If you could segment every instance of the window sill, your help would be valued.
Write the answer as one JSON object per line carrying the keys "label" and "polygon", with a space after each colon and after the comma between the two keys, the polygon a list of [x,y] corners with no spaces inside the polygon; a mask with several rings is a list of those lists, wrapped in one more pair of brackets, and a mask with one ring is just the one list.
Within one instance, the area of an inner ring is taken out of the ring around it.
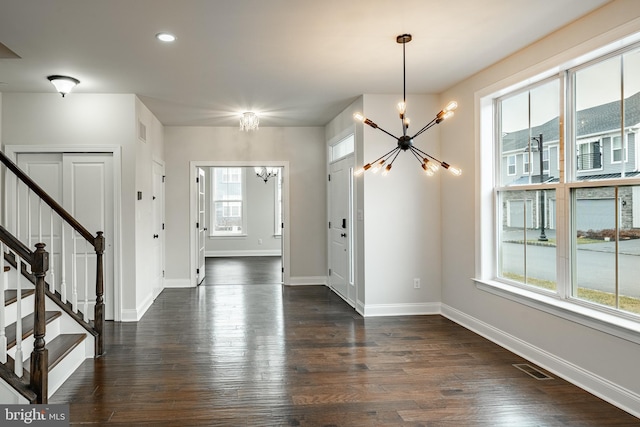
{"label": "window sill", "polygon": [[213,234],[208,236],[211,239],[230,239],[245,238],[249,235],[245,234]]}
{"label": "window sill", "polygon": [[640,323],[636,321],[617,316],[574,303],[513,286],[493,280],[474,279],[477,289],[526,305],[530,307],[617,337],[640,345]]}

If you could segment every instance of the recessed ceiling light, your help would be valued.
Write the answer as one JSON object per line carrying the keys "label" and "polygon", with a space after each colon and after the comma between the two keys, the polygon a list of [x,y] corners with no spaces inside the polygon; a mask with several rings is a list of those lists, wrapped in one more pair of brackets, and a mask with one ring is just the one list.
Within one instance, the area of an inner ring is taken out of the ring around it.
{"label": "recessed ceiling light", "polygon": [[163,32],[156,34],[156,38],[161,41],[166,42],[171,42],[175,41],[176,37],[172,34],[164,32]]}

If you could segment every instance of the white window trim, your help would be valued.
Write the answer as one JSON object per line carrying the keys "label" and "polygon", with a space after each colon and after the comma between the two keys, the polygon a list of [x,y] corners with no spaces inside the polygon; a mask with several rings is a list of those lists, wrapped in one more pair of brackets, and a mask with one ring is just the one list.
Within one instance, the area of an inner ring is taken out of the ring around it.
{"label": "white window trim", "polygon": [[[619,135],[613,135],[609,138],[611,138],[610,150],[611,154],[611,164],[615,164],[628,163],[628,146],[627,133],[625,132],[623,140]],[[620,161],[614,161],[614,144],[613,142],[615,138],[620,138],[622,146],[620,149],[624,155],[624,160]]]}
{"label": "white window trim", "polygon": [[[507,156],[507,176],[516,176],[517,174],[517,156],[514,154]],[[511,167],[513,167],[513,172],[510,172]],[[512,158],[513,159],[513,163],[511,163]]]}
{"label": "white window trim", "polygon": [[283,170],[279,169],[278,173],[274,180],[274,231],[273,238],[280,238],[282,234],[282,205],[280,200],[278,200],[278,184],[281,183],[282,177],[282,171]]}
{"label": "white window trim", "polygon": [[[474,93],[476,119],[475,123],[476,165],[476,208],[475,251],[475,275],[473,279],[478,289],[521,303],[534,308],[636,343],[640,343],[640,322],[627,319],[618,315],[610,315],[580,304],[579,301],[552,297],[541,292],[535,292],[492,279],[497,277],[497,247],[496,243],[498,224],[495,187],[495,165],[499,164],[500,155],[494,143],[495,130],[494,99],[513,92],[613,51],[640,41],[640,34],[637,30],[640,20],[635,20],[551,57],[496,83]],[[558,263],[558,279],[568,283],[569,273],[563,263]],[[557,224],[557,234],[565,234],[568,227],[568,218],[564,217],[562,222]],[[556,249],[567,256],[569,249],[567,242],[559,241]],[[563,199],[567,197],[568,190],[556,192],[557,204],[564,203]],[[574,159],[569,155],[567,167],[573,164]],[[564,164],[560,172],[561,179],[565,172]],[[561,109],[561,120],[564,120],[564,113]],[[563,147],[563,134],[559,146]]]}

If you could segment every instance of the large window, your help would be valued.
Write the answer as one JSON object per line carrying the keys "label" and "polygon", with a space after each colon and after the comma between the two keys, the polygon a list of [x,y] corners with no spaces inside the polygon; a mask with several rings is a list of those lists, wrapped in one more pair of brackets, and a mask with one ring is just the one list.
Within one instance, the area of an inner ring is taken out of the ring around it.
{"label": "large window", "polygon": [[225,236],[242,235],[246,233],[245,208],[245,197],[244,168],[236,167],[211,167],[212,185],[212,217],[211,221],[212,225],[211,236]]}
{"label": "large window", "polygon": [[[640,45],[635,45],[562,72],[554,76],[493,99],[494,111],[496,157],[494,194],[496,231],[495,244],[495,280],[511,286],[622,317],[639,319],[640,313],[640,211],[640,151],[637,146],[640,127]],[[522,159],[523,169],[514,175],[514,156]]]}

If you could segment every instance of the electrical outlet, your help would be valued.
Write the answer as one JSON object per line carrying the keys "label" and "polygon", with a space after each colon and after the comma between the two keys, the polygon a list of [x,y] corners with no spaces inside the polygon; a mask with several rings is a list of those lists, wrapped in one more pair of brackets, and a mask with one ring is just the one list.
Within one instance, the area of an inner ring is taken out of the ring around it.
{"label": "electrical outlet", "polygon": [[263,241],[260,237],[258,240],[258,245],[262,245],[263,243]]}
{"label": "electrical outlet", "polygon": [[420,278],[414,278],[414,287],[415,289],[419,289],[421,287]]}

